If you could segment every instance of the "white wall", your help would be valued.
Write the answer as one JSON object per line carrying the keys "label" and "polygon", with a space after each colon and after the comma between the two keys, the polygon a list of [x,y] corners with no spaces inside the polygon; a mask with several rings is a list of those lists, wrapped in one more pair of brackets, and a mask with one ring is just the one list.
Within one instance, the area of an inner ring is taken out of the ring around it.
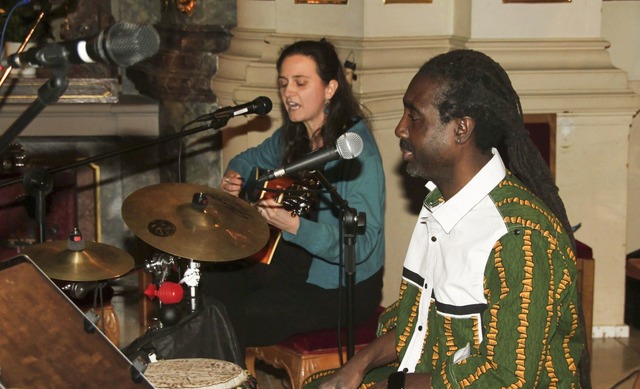
{"label": "white wall", "polygon": [[[603,14],[602,31],[603,37],[612,43],[609,50],[613,64],[627,72],[631,88],[640,94],[640,1],[605,1],[603,5]],[[638,199],[640,192],[640,118],[637,114],[630,131],[629,137],[628,166],[629,171],[628,182],[628,209],[627,213],[626,248],[627,253],[640,249],[640,203]]]}

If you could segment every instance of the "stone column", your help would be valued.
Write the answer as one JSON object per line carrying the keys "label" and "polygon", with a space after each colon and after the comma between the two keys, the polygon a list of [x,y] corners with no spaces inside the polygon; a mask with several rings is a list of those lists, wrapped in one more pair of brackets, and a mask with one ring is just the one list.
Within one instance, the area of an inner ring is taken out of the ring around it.
{"label": "stone column", "polygon": [[[161,19],[155,26],[161,38],[159,54],[126,70],[127,74],[139,92],[157,99],[160,106],[160,136],[179,133],[185,124],[201,115],[215,111],[218,107],[216,94],[210,87],[210,80],[217,72],[218,55],[228,48],[231,36],[230,30],[235,24],[236,15],[235,0],[200,0],[196,1],[174,0],[164,0]],[[160,144],[160,173],[162,182],[186,182],[216,187],[220,179],[220,159],[221,137],[218,130],[207,130],[178,139]],[[182,142],[182,151],[180,154],[180,142]]]}

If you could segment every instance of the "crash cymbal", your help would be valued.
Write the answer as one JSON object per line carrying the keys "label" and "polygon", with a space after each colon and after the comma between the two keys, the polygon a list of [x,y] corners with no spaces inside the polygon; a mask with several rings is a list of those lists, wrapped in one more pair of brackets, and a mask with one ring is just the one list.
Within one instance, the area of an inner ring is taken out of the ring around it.
{"label": "crash cymbal", "polygon": [[270,234],[268,225],[262,216],[248,203],[223,191],[200,185],[180,183],[163,183],[142,188],[129,195],[125,200],[122,207],[122,215],[125,222],[135,235],[153,247],[173,255],[198,261],[221,262],[245,258],[257,252],[265,246]]}
{"label": "crash cymbal", "polygon": [[134,268],[134,259],[130,254],[118,248],[97,242],[84,242],[84,250],[70,250],[67,241],[51,241],[26,247],[21,251],[34,261],[48,277],[58,280],[71,281],[98,281],[116,278],[123,275]]}

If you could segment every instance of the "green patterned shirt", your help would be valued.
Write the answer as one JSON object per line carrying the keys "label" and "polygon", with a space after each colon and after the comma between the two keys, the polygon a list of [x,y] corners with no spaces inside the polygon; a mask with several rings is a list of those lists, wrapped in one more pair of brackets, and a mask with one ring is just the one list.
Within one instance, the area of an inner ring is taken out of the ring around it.
{"label": "green patterned shirt", "polygon": [[505,168],[496,151],[494,157],[468,185],[445,203],[438,189],[434,187],[426,199],[405,260],[399,300],[384,313],[381,319],[382,333],[395,326],[397,330],[397,350],[401,369],[418,372],[431,372],[433,388],[579,388],[577,365],[584,346],[582,330],[578,316],[577,269],[572,245],[558,220],[545,205]]}

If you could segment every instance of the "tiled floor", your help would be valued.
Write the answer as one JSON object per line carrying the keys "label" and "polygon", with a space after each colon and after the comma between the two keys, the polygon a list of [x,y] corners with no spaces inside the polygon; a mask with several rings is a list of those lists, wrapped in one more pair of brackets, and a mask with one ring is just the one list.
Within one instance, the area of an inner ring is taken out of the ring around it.
{"label": "tiled floor", "polygon": [[[592,363],[592,383],[594,389],[631,389],[636,376],[634,372],[640,369],[640,329],[631,328],[631,336],[627,338],[605,338],[593,340]],[[116,313],[120,322],[121,331],[120,336],[120,348],[124,347],[140,335],[138,312],[138,300],[140,296],[137,285],[137,275],[132,275],[113,281],[115,294],[112,300]],[[287,377],[282,370],[275,369],[262,364],[257,364],[257,378],[260,389],[286,389],[290,387]]]}

